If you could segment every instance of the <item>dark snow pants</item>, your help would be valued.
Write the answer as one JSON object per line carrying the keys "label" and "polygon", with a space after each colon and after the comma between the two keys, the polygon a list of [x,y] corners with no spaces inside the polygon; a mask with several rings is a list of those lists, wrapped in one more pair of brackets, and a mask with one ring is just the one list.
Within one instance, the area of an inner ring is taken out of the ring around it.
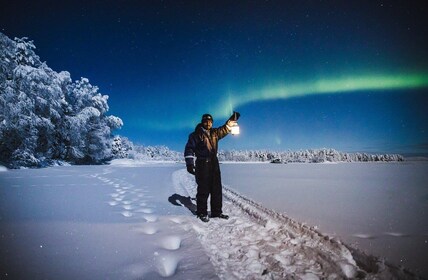
{"label": "dark snow pants", "polygon": [[208,159],[196,159],[196,172],[195,176],[197,185],[198,185],[197,190],[196,200],[197,204],[197,215],[207,215],[207,201],[210,194],[211,196],[210,200],[211,212],[211,216],[220,215],[222,212],[222,190],[220,169],[218,159],[217,157],[213,157]]}

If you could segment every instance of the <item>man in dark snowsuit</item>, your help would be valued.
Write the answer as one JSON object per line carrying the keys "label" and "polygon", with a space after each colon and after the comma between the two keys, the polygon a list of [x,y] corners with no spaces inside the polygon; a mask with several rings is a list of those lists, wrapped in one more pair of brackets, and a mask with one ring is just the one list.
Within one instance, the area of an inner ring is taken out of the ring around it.
{"label": "man in dark snowsuit", "polygon": [[[186,162],[187,171],[195,176],[198,187],[196,196],[197,208],[196,214],[203,222],[209,222],[207,207],[208,196],[211,195],[211,217],[227,219],[230,217],[222,213],[222,190],[221,177],[219,163],[217,156],[218,145],[218,141],[231,132],[231,127],[235,126],[240,115],[236,111],[223,126],[216,128],[212,128],[213,120],[211,114],[204,114],[200,123],[196,127],[194,132],[190,134],[186,145],[184,154]],[[196,166],[194,159],[196,156]]]}

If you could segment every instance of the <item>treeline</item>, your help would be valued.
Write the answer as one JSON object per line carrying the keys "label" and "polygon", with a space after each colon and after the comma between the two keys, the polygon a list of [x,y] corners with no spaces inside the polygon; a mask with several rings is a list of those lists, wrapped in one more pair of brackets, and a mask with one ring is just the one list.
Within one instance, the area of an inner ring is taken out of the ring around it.
{"label": "treeline", "polygon": [[145,161],[155,160],[160,161],[184,161],[183,153],[171,150],[168,147],[160,145],[161,146],[150,146],[138,145],[131,142],[128,138],[120,136],[115,136],[113,141],[112,150],[113,157],[116,159],[121,159],[125,158],[129,159]]}
{"label": "treeline", "polygon": [[[249,162],[266,162],[289,163],[295,162],[302,163],[342,162],[372,162],[381,161],[385,162],[396,161],[404,161],[403,155],[395,154],[379,154],[357,153],[348,153],[340,152],[334,149],[322,148],[324,149],[311,149],[299,151],[291,151],[275,152],[267,150],[242,150],[238,151],[234,150],[229,151],[221,150],[217,153],[220,161]],[[178,161],[184,161],[184,156],[182,152],[173,151],[164,146],[143,146],[135,145],[125,137],[116,136],[114,140],[113,151],[114,158],[126,158],[138,160],[155,160]]]}
{"label": "treeline", "polygon": [[267,162],[290,163],[294,162],[305,163],[339,162],[372,162],[381,161],[385,162],[396,161],[402,161],[404,160],[403,156],[396,154],[379,154],[357,153],[350,153],[340,152],[334,149],[321,148],[323,149],[312,149],[297,151],[288,151],[276,152],[265,150],[242,150],[238,151],[234,150],[228,151],[220,151],[218,156],[220,161],[256,162]]}

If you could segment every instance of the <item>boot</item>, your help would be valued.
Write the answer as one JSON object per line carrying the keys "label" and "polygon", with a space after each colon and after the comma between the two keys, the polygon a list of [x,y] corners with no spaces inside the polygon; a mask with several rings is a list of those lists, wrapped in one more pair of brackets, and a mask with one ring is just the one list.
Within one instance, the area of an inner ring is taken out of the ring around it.
{"label": "boot", "polygon": [[209,222],[209,218],[208,215],[199,214],[197,217],[203,222]]}
{"label": "boot", "polygon": [[227,219],[225,220],[229,219],[229,216],[221,213],[222,214],[216,214],[211,216],[212,218],[216,218]]}

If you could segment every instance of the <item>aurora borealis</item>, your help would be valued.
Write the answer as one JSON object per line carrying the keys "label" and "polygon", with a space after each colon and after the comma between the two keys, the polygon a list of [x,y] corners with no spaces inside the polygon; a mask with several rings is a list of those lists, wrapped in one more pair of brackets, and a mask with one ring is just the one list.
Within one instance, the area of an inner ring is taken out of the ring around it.
{"label": "aurora borealis", "polygon": [[0,13],[0,28],[8,37],[28,37],[34,41],[41,59],[56,71],[68,70],[74,80],[85,76],[105,94],[109,95],[110,112],[122,118],[125,125],[119,133],[137,143],[152,145],[166,145],[175,150],[182,150],[189,134],[204,113],[210,112],[215,118],[214,125],[221,125],[233,110],[241,111],[241,135],[227,138],[220,144],[223,149],[257,149],[290,150],[327,147],[345,151],[392,152],[419,155],[428,153],[428,42],[427,8],[418,1],[88,1],[29,1],[18,0],[5,3]]}
{"label": "aurora borealis", "polygon": [[358,77],[344,77],[337,79],[325,79],[314,81],[309,81],[293,84],[287,84],[256,90],[242,94],[231,94],[223,103],[218,105],[218,109],[214,112],[220,112],[222,117],[226,118],[230,113],[232,108],[238,107],[248,103],[279,99],[284,99],[314,95],[327,94],[344,94],[349,92],[364,91],[370,91],[374,93],[381,91],[394,90],[401,90],[408,89],[410,90],[428,87],[428,74],[422,74],[418,75],[412,75],[384,76],[370,75]]}

